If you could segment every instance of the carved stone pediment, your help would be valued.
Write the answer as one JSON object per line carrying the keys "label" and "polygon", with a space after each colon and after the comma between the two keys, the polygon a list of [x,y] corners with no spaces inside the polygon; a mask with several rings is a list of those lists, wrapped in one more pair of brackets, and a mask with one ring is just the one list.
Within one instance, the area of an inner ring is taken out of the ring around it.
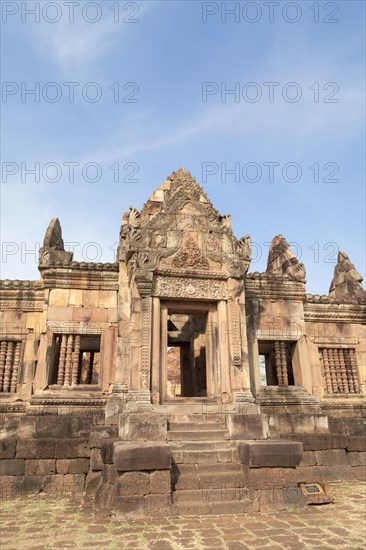
{"label": "carved stone pediment", "polygon": [[154,193],[139,212],[133,207],[123,216],[118,254],[118,260],[126,262],[129,276],[137,270],[148,271],[179,269],[183,273],[197,270],[197,274],[203,270],[209,273],[240,278],[246,274],[251,260],[251,241],[249,235],[237,241],[232,231],[230,215],[221,216],[214,208],[203,190],[189,172],[181,169],[172,174]]}
{"label": "carved stone pediment", "polygon": [[209,264],[208,260],[192,237],[189,237],[180,251],[173,259],[173,266],[180,268],[194,268],[207,269],[209,268]]}

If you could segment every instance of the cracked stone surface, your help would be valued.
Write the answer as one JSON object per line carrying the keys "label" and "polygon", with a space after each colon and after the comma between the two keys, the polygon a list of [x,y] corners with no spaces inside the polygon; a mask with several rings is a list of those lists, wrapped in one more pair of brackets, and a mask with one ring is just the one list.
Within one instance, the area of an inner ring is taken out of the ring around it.
{"label": "cracked stone surface", "polygon": [[0,518],[1,523],[0,542],[2,550],[31,550],[104,548],[102,550],[170,550],[219,549],[227,550],[264,549],[307,549],[328,550],[336,548],[344,550],[363,550],[366,546],[366,483],[348,484],[332,484],[337,501],[332,504],[308,507],[288,512],[270,512],[259,514],[240,514],[213,516],[181,516],[132,518],[109,515],[104,510],[98,510],[89,504],[83,507],[79,502],[65,500],[5,500],[1,501]]}

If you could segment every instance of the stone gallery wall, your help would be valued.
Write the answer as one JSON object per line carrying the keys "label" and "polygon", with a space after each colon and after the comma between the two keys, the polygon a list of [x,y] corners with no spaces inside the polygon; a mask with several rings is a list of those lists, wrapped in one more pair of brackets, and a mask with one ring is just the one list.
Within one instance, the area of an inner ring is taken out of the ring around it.
{"label": "stone gallery wall", "polygon": [[81,498],[85,491],[88,495],[93,477],[90,473],[90,432],[94,423],[98,421],[103,421],[103,415],[88,415],[78,416],[28,415],[17,419],[9,420],[3,423],[0,444],[0,461],[1,493],[4,500],[15,496],[25,498],[36,496],[69,497]]}

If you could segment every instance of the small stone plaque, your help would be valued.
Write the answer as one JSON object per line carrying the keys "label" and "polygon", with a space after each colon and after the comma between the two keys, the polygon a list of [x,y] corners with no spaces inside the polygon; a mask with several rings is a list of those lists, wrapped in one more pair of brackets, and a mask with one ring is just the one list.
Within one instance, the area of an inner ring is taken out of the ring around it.
{"label": "small stone plaque", "polygon": [[307,504],[326,504],[335,502],[335,497],[326,492],[324,487],[317,483],[300,483],[299,485],[305,498],[306,498]]}

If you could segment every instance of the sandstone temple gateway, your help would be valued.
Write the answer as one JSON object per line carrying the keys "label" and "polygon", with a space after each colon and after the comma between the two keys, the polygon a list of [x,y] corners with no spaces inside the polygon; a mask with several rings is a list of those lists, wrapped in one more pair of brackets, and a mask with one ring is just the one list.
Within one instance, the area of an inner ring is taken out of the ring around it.
{"label": "sandstone temple gateway", "polygon": [[307,504],[301,482],[322,484],[336,479],[363,478],[366,461],[365,431],[366,403],[366,293],[361,284],[362,278],[344,251],[339,254],[328,296],[306,294],[305,268],[296,258],[284,237],[278,234],[271,242],[266,273],[249,272],[252,251],[250,236],[235,238],[229,215],[220,215],[190,173],[180,168],[159,187],[139,211],[132,207],[123,214],[116,264],[75,262],[72,253],[65,251],[59,218],[51,219],[39,256],[39,281],[0,280],[1,333],[0,338],[0,482],[3,497],[78,494],[125,513],[139,514],[160,510],[182,513],[198,510],[208,513],[265,509],[269,505],[287,506],[286,491],[292,490],[290,504]]}

